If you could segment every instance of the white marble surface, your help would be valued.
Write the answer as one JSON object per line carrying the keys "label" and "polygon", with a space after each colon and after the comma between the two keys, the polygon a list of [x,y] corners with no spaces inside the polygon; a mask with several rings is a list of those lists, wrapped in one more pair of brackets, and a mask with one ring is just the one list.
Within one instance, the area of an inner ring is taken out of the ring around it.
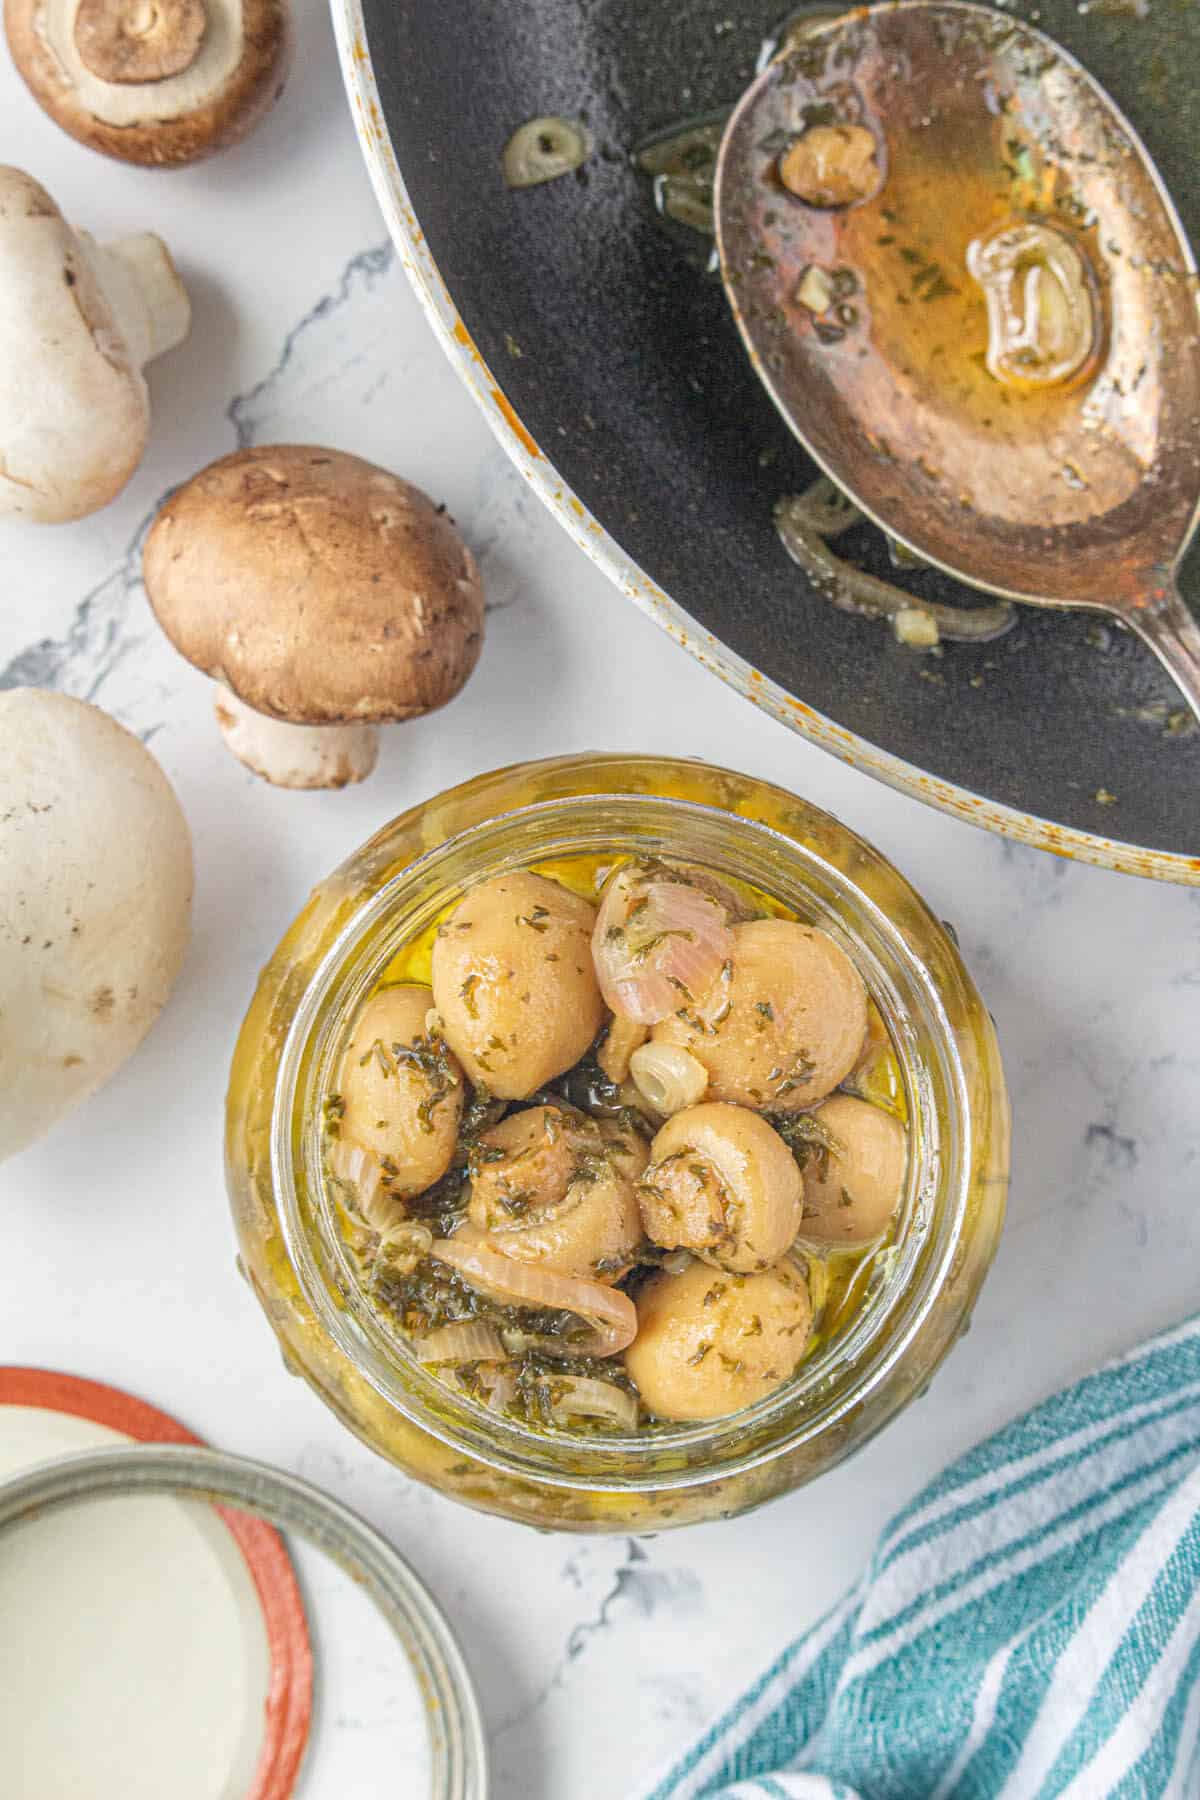
{"label": "white marble surface", "polygon": [[[114,1082],[53,1135],[0,1171],[0,1360],[64,1367],[135,1389],[223,1446],[271,1460],[327,1486],[384,1528],[435,1588],[462,1638],[487,1712],[497,1800],[609,1800],[684,1742],[843,1587],[887,1513],[950,1455],[1051,1388],[1194,1306],[1200,1235],[1200,894],[1151,886],[1008,846],[870,783],[771,723],[697,667],[612,589],[524,489],[442,357],[387,246],[354,143],[320,0],[303,0],[298,68],[280,108],[250,143],[211,165],[165,176],[106,164],[58,134],[0,62],[0,157],[37,173],[71,216],[101,235],[152,227],[170,239],[196,303],[191,340],[152,371],[156,423],[150,454],[126,494],[98,518],[64,528],[1,527],[0,680],[53,684],[96,700],[149,740],[175,784],[194,830],[198,869],[194,946],[174,1000],[144,1049]],[[1016,1163],[1009,1226],[973,1329],[920,1404],[849,1466],[755,1518],[645,1541],[548,1539],[464,1511],[408,1483],[357,1445],[282,1366],[271,1335],[235,1270],[221,1171],[221,1107],[228,1055],[258,968],[314,881],[393,812],[489,765],[572,749],[605,747],[701,753],[791,785],[871,836],[953,922],[998,1020],[1016,1107]],[[493,603],[487,652],[467,693],[443,715],[390,732],[376,776],[356,791],[313,797],[273,792],[241,770],[218,744],[206,684],[160,640],[137,581],[139,532],[164,490],[239,442],[320,440],[380,459],[444,498],[480,553]],[[387,1793],[388,1674],[362,1652],[350,1608],[331,1588],[317,1608],[328,1681],[319,1738],[337,1761],[314,1760],[304,1781],[306,1800],[354,1800]]]}

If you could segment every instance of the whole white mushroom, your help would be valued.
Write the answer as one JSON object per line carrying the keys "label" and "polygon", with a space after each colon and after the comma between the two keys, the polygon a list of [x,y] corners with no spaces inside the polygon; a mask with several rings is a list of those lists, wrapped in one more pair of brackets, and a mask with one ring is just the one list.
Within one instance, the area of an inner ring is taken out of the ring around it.
{"label": "whole white mushroom", "polygon": [[130,1056],[161,1011],[180,969],[189,938],[193,870],[189,831],[173,790],[157,763],[140,741],[93,705],[56,693],[30,689],[0,691],[0,1161],[42,1136],[63,1114],[107,1080]]}
{"label": "whole white mushroom", "polygon": [[98,247],[86,233],[72,229],[45,188],[22,170],[0,165],[0,512],[50,524],[85,517],[115,498],[137,467],[149,436],[150,408],[143,365],[185,339],[191,322],[188,298],[164,243],[148,232]]}

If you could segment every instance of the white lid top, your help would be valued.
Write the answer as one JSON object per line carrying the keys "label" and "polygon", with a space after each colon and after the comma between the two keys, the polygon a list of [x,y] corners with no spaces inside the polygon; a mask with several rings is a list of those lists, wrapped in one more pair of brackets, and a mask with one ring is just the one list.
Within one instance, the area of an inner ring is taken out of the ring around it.
{"label": "white lid top", "polygon": [[[30,1515],[0,1535],[0,1791],[6,1800],[280,1800],[292,1794],[306,1739],[311,1707],[311,1658],[303,1609],[282,1541],[268,1525],[196,1498],[136,1494],[96,1498]],[[117,1390],[45,1371],[0,1368],[0,1485],[66,1456],[163,1440],[195,1442],[179,1423]]]}
{"label": "white lid top", "polygon": [[[18,1528],[0,1543],[0,1743],[16,1753],[13,1762],[0,1748],[0,1785],[8,1800],[115,1800],[246,1800],[259,1759],[271,1666],[265,1624],[249,1569],[221,1517],[205,1503],[154,1497],[121,1497],[58,1510]],[[0,1480],[64,1454],[133,1441],[125,1435],[90,1421],[28,1407],[0,1406]]]}
{"label": "white lid top", "polygon": [[305,1610],[280,1530],[300,1537],[307,1585],[329,1634],[324,1684],[329,1723],[387,1722],[390,1746],[366,1771],[343,1741],[362,1733],[325,1732],[309,1793],[361,1791],[364,1776],[383,1793],[440,1800],[486,1800],[487,1754],[482,1720],[463,1657],[433,1599],[394,1547],[338,1501],[279,1469],[203,1448],[178,1422],[120,1391],[45,1371],[0,1367],[0,1795],[11,1800],[293,1800],[311,1720],[312,1660]]}

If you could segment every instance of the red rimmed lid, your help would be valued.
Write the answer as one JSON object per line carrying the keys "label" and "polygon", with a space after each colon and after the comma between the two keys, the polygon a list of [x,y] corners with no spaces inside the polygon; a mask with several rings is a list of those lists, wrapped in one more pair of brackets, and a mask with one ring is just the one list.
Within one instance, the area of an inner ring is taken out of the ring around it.
{"label": "red rimmed lid", "polygon": [[[14,1747],[10,1766],[0,1749],[0,1791],[16,1800],[68,1792],[92,1799],[169,1792],[177,1800],[289,1800],[307,1745],[312,1709],[312,1649],[296,1576],[283,1542],[271,1525],[232,1509],[158,1497],[68,1510],[30,1528],[17,1553],[0,1558],[0,1611],[21,1623],[0,1645],[0,1743]],[[116,1388],[53,1371],[0,1366],[0,1482],[56,1457],[127,1442],[197,1444],[202,1441],[174,1418]]]}

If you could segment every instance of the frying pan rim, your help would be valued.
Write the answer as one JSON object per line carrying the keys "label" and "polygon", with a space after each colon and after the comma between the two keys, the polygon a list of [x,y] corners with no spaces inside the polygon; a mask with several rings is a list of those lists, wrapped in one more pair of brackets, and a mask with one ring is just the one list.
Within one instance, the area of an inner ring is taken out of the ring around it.
{"label": "frying pan rim", "polygon": [[521,421],[466,328],[422,230],[387,129],[360,0],[331,0],[333,27],[353,123],[378,204],[408,280],[443,349],[501,446],[561,527],[629,599],[708,670],[768,714],[851,767],[960,820],[1040,850],[1123,873],[1200,888],[1200,858],[1111,839],[1021,811],[929,773],[825,717],[719,641],[652,580],[592,514]]}

